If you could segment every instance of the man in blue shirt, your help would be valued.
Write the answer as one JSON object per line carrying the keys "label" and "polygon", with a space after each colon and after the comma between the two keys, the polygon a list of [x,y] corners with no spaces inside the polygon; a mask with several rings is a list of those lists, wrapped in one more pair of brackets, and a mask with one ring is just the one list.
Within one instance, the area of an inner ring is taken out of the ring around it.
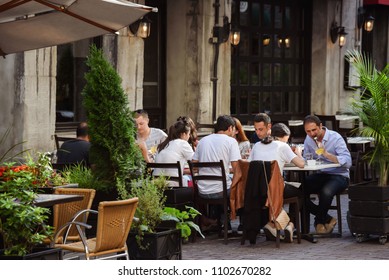
{"label": "man in blue shirt", "polygon": [[[318,159],[325,163],[339,163],[340,167],[324,169],[307,177],[305,181],[304,190],[306,197],[307,208],[315,217],[315,226],[316,232],[320,234],[331,233],[337,222],[336,219],[327,214],[334,196],[347,188],[349,184],[349,169],[352,163],[350,153],[342,136],[337,132],[330,130],[323,126],[319,118],[313,115],[307,115],[304,120],[304,128],[307,135],[304,142],[304,155],[312,154],[314,159]],[[318,194],[320,200],[316,206],[309,198],[310,194]]]}

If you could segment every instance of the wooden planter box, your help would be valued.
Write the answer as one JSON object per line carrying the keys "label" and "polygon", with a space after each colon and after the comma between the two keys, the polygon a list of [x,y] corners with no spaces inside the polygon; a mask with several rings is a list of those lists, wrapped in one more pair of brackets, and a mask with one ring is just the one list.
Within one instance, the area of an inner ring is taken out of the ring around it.
{"label": "wooden planter box", "polygon": [[384,235],[389,233],[389,217],[385,218],[381,217],[380,218],[374,217],[368,217],[354,216],[350,214],[349,219],[350,219],[349,224],[350,231],[354,233],[361,234],[365,234]]}
{"label": "wooden planter box", "polygon": [[351,200],[350,202],[349,200],[349,210],[351,214],[355,216],[372,217],[389,217],[389,201],[355,201]]}
{"label": "wooden planter box", "polygon": [[0,260],[62,260],[62,249],[58,248],[37,248],[33,250],[33,252],[24,256],[6,256],[3,254],[3,250],[0,250]]}
{"label": "wooden planter box", "polygon": [[369,234],[380,235],[379,240],[381,244],[385,243],[387,238],[386,237],[389,232],[389,187],[382,187],[375,185],[367,184],[369,185],[363,185],[353,186],[349,188],[348,193],[350,201],[349,202],[349,211],[348,220],[350,231],[356,234],[358,243],[364,240],[364,235],[368,236]]}
{"label": "wooden planter box", "polygon": [[372,185],[368,184],[369,185],[360,185],[349,187],[348,194],[350,200],[372,201],[388,201],[389,199],[389,186],[385,187],[380,187],[376,185]]}
{"label": "wooden planter box", "polygon": [[130,259],[139,260],[176,260],[182,258],[181,239],[181,234],[180,230],[176,229],[170,229],[160,228],[154,233],[146,233],[144,236],[142,245],[146,246],[146,249],[141,249],[138,245],[135,238],[136,234],[131,231],[127,239],[127,244],[129,252]]}

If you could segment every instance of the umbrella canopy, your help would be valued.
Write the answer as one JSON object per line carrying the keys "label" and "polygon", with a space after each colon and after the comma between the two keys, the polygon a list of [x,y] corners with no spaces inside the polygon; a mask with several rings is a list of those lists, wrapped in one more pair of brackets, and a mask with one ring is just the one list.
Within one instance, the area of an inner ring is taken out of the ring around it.
{"label": "umbrella canopy", "polygon": [[19,52],[62,44],[115,32],[136,21],[150,11],[156,11],[158,9],[133,3],[125,0],[12,0],[0,0],[0,55],[4,55]]}

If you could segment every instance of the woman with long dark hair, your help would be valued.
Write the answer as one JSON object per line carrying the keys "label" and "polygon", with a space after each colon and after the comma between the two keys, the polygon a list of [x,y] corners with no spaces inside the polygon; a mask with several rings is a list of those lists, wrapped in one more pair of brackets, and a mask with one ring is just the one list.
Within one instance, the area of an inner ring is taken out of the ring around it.
{"label": "woman with long dark hair", "polygon": [[[181,171],[183,175],[184,166],[187,161],[192,159],[194,152],[188,141],[190,137],[190,126],[187,121],[183,120],[179,120],[172,125],[169,129],[168,136],[162,143],[158,145],[155,160],[156,163],[175,163],[180,160],[181,166]],[[163,169],[159,168],[154,170],[153,175],[178,176],[178,171],[170,169]],[[177,182],[171,182],[170,185],[178,184]]]}

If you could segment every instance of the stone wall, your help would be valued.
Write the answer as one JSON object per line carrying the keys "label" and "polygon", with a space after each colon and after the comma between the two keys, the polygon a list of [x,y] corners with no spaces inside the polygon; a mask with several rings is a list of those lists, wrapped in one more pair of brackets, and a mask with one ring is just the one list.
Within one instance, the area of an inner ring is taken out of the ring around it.
{"label": "stone wall", "polygon": [[24,143],[18,146],[17,151],[29,150],[33,153],[36,151],[52,151],[54,147],[55,113],[56,69],[56,47],[52,47],[11,55],[0,59],[0,68],[1,74],[0,82],[2,93],[2,100],[0,107],[1,112],[0,117],[1,123],[0,136],[10,127],[11,131],[5,145],[0,147],[0,156],[11,146],[20,143]]}
{"label": "stone wall", "polygon": [[[213,1],[200,0],[198,1],[176,0],[177,1],[167,1],[167,125],[172,124],[178,115],[186,115],[201,123],[212,123],[212,115],[213,93],[211,78],[213,74],[214,57],[215,53],[214,46],[208,41],[212,36],[212,29],[215,23]],[[227,41],[219,46],[217,93],[217,104],[216,115],[229,113],[230,95],[230,45]],[[221,1],[221,5],[219,15],[219,24],[222,25],[222,17],[224,14],[224,1]],[[226,9],[227,14],[230,19],[230,5]]]}
{"label": "stone wall", "polygon": [[[347,50],[353,49],[359,47],[359,31],[356,24],[356,15],[360,0],[346,0],[342,1],[338,0],[329,1],[313,0],[312,51],[311,88],[311,113],[322,114],[334,114],[338,111],[342,110],[348,106],[350,97],[355,93],[349,90],[344,89],[344,60]],[[338,25],[344,26],[347,33],[347,37],[346,45],[341,48],[339,46],[339,39],[333,44],[330,37],[330,29],[333,21],[336,21]]]}

